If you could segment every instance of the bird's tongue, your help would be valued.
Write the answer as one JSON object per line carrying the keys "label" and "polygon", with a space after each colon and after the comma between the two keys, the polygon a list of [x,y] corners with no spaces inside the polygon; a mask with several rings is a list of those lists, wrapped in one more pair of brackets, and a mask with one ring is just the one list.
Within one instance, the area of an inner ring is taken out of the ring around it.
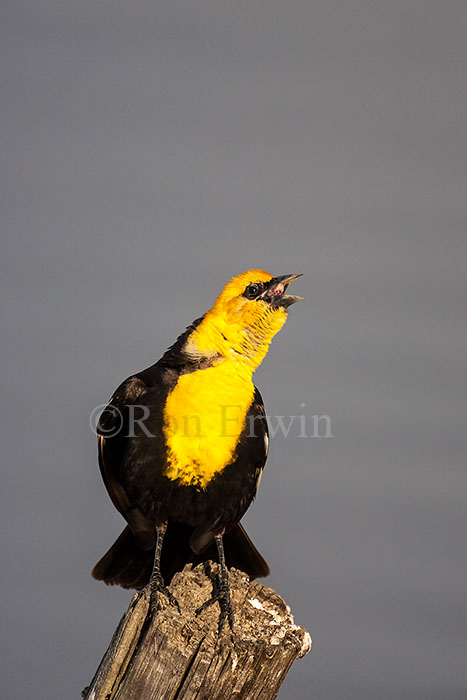
{"label": "bird's tongue", "polygon": [[285,287],[283,283],[280,282],[272,286],[267,292],[267,296],[277,296],[283,294],[285,290]]}

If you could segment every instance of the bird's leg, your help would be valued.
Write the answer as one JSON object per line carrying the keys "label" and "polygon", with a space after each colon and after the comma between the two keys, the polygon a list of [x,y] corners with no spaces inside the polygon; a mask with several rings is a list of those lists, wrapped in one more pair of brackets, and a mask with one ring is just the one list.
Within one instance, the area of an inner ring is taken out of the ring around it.
{"label": "bird's leg", "polygon": [[230,595],[230,590],[228,580],[228,572],[226,566],[222,534],[215,536],[215,540],[217,548],[220,567],[220,572],[218,580],[217,592],[207,601],[196,610],[196,615],[198,615],[215,602],[219,602],[220,612],[218,630],[219,635],[222,631],[227,618],[230,627],[233,632],[234,618]]}
{"label": "bird's leg", "polygon": [[166,587],[160,570],[160,562],[163,540],[167,528],[167,524],[163,524],[163,525],[156,527],[156,543],[153,568],[149,584],[150,590],[150,608],[153,615],[157,610],[158,594],[161,593],[165,595],[171,604],[178,608],[179,613],[180,611],[178,601]]}

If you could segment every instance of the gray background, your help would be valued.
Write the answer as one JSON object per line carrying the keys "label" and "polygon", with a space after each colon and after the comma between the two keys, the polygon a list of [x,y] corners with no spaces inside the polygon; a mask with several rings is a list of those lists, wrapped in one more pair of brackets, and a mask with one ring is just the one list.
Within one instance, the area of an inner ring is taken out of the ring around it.
{"label": "gray background", "polygon": [[296,700],[461,699],[463,646],[462,605],[462,335],[460,322],[461,254],[461,22],[466,3],[445,1],[181,2],[12,0],[2,4],[2,227],[5,240],[2,257],[2,516],[6,547],[2,557],[4,625],[2,699],[76,698],[91,677],[130,595],[90,580],[90,569],[123,526],[101,483],[88,416],[125,376],[154,362],[190,321],[206,310],[229,277],[253,266],[277,273],[304,272],[295,290],[306,298],[296,307],[256,376],[270,414],[322,413],[330,414],[335,438],[275,439],[259,497],[245,519],[248,530],[271,564],[270,584],[290,602],[297,622],[310,629],[315,650],[292,668],[279,696]]}

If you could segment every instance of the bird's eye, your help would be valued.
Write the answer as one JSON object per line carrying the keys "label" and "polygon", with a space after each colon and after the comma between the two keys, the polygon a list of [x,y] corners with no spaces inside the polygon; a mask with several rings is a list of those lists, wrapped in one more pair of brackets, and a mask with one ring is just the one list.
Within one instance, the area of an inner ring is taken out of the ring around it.
{"label": "bird's eye", "polygon": [[255,283],[250,283],[247,287],[245,291],[245,296],[250,299],[254,298],[258,295],[261,290],[260,285],[259,285]]}

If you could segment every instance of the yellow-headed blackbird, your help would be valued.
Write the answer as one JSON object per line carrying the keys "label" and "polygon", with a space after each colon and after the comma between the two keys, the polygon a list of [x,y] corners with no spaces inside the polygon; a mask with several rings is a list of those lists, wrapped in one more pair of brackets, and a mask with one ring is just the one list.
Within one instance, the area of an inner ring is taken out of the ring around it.
{"label": "yellow-headed blackbird", "polygon": [[268,566],[239,522],[255,496],[268,451],[268,431],[262,398],[252,381],[252,375],[265,356],[272,339],[285,323],[288,307],[302,298],[285,293],[289,283],[301,275],[274,276],[261,270],[250,270],[229,281],[211,309],[189,327],[154,365],[128,378],[118,387],[101,416],[97,427],[100,470],[112,502],[128,523],[121,535],[93,569],[93,576],[110,584],[139,589],[150,583],[152,608],[156,608],[157,594],[166,595],[172,604],[179,605],[166,587],[172,576],[187,563],[204,561],[218,554],[220,570],[216,594],[199,609],[218,601],[221,609],[219,630],[227,617],[232,628],[233,616],[228,583],[227,566],[235,566],[253,577],[268,576]]}

